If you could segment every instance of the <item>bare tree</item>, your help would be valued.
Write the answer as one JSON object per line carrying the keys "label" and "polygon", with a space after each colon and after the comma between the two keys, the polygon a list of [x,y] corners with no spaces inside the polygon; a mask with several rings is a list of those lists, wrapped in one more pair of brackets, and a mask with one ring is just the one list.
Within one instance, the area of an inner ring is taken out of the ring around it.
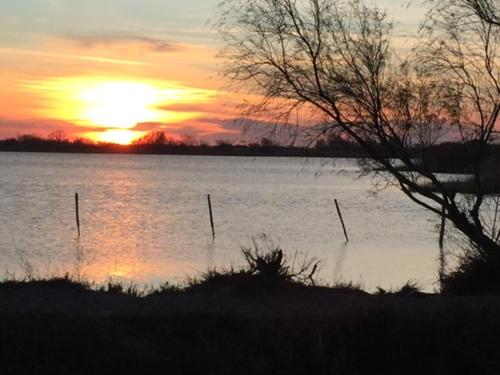
{"label": "bare tree", "polygon": [[498,64],[498,44],[500,35],[498,5],[497,0],[444,0],[435,2],[429,13],[423,29],[426,40],[417,50],[419,61],[427,68],[430,73],[450,89],[450,120],[461,140],[466,146],[465,151],[473,155],[473,161],[469,171],[473,177],[473,194],[467,196],[467,206],[470,217],[479,230],[484,232],[498,244],[497,214],[498,206],[494,209],[494,219],[492,224],[488,225],[481,210],[484,204],[491,205],[491,201],[499,203],[496,195],[488,191],[489,176],[496,168],[491,164],[488,152],[490,144],[495,140],[500,109],[500,68]]}
{"label": "bare tree", "polygon": [[[426,43],[416,52],[417,58],[399,59],[391,45],[392,26],[383,10],[363,5],[358,1],[312,0],[227,0],[222,3],[218,27],[224,41],[225,75],[249,90],[260,94],[264,99],[252,108],[268,115],[272,110],[280,118],[287,118],[289,113],[299,107],[325,125],[320,129],[314,129],[319,135],[337,128],[364,148],[376,165],[386,170],[392,181],[413,201],[438,215],[444,213],[454,226],[484,252],[500,252],[497,226],[485,226],[482,209],[486,194],[483,184],[483,166],[488,147],[492,143],[499,110],[498,72],[496,53],[498,33],[494,26],[469,12],[476,22],[472,25],[462,22],[438,7],[432,13],[433,20],[426,25]],[[470,173],[475,176],[471,194],[459,194],[438,176],[427,156],[430,149],[443,140],[445,136],[471,146],[474,151],[474,161]]]}
{"label": "bare tree", "polygon": [[444,12],[449,13],[454,12],[455,15],[458,15],[462,18],[471,19],[479,19],[486,23],[490,24],[497,27],[500,26],[500,5],[498,0],[432,0],[430,1],[435,4],[433,10],[439,10],[439,12]]}
{"label": "bare tree", "polygon": [[61,130],[57,130],[48,134],[47,138],[48,140],[53,142],[60,143],[68,142],[68,139],[65,132]]}

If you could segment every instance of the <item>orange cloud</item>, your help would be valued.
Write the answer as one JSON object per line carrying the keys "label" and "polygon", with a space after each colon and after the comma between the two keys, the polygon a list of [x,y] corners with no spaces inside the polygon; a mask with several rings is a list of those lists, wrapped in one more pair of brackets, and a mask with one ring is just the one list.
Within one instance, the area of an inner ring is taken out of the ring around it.
{"label": "orange cloud", "polygon": [[[89,136],[96,140],[114,140],[124,142],[144,133],[137,124],[154,123],[174,134],[195,134],[200,137],[211,138],[213,134],[236,136],[236,131],[222,128],[218,122],[237,116],[234,104],[240,99],[238,95],[222,92],[223,83],[220,79],[210,78],[216,74],[215,51],[208,45],[171,42],[159,38],[129,35],[119,36],[111,35],[99,36],[44,37],[28,48],[0,47],[0,78],[3,87],[0,91],[0,104],[4,121],[0,125],[0,138],[14,135],[20,132],[32,132],[44,135],[54,130],[56,124],[70,136]],[[19,126],[14,134],[16,120]]]}
{"label": "orange cloud", "polygon": [[[84,129],[73,123],[65,121],[57,120],[38,119],[34,118],[26,119],[15,119],[3,117],[0,117],[0,138],[15,137],[22,134],[33,134],[43,136],[45,136],[55,131],[62,131],[70,138],[76,138],[81,136]],[[97,130],[96,127],[90,130]],[[89,131],[88,127],[85,131]]]}

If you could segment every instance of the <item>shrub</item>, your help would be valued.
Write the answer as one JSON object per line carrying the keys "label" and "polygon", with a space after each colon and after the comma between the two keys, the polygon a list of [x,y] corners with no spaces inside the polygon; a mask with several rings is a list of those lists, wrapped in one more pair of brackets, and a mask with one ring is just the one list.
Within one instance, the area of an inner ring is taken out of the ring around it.
{"label": "shrub", "polygon": [[314,277],[318,269],[319,261],[314,258],[300,257],[297,252],[290,258],[285,255],[282,249],[277,248],[262,250],[254,243],[254,248],[242,248],[242,253],[246,262],[246,266],[240,269],[231,268],[224,270],[213,269],[206,272],[202,275],[200,279],[193,279],[188,282],[188,289],[194,290],[201,288],[213,288],[218,290],[253,289],[264,290],[268,287],[272,287],[294,283],[304,285],[314,285],[315,281]]}
{"label": "shrub", "polygon": [[473,245],[465,250],[464,254],[459,259],[459,264],[456,270],[444,276],[441,282],[441,289],[442,293],[446,294],[465,295],[469,294],[496,293],[500,292],[500,254],[496,253],[486,253]]}
{"label": "shrub", "polygon": [[279,280],[291,282],[310,283],[314,285],[315,283],[314,277],[320,262],[315,258],[311,258],[303,257],[300,261],[297,253],[294,254],[292,260],[288,259],[284,254],[282,249],[278,248],[272,249],[265,252],[261,250],[255,243],[253,248],[243,248],[242,251],[248,266],[248,271],[252,274],[268,280]]}

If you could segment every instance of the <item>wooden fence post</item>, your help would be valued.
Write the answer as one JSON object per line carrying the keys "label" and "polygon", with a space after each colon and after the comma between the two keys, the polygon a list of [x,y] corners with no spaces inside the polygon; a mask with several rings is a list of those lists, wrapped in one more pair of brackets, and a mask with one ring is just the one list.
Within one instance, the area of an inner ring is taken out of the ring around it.
{"label": "wooden fence post", "polygon": [[349,240],[346,228],[342,215],[337,199],[335,199],[335,203],[337,211],[338,214],[342,225],[343,231],[345,236],[346,242],[349,242]]}
{"label": "wooden fence post", "polygon": [[209,209],[210,219],[211,228],[212,232],[213,240],[215,240],[215,230],[213,216],[213,212],[212,208],[211,197],[209,193],[207,196]]}
{"label": "wooden fence post", "polygon": [[76,221],[78,236],[79,238],[80,236],[80,226],[79,209],[79,194],[77,193],[75,193],[75,205]]}

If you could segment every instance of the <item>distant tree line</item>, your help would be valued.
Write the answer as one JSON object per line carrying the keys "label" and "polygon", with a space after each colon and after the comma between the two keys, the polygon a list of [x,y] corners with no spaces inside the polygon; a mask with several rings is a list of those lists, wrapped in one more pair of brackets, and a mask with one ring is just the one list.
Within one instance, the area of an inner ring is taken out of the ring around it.
{"label": "distant tree line", "polygon": [[241,142],[236,143],[223,139],[217,140],[213,145],[190,136],[184,136],[180,139],[174,139],[162,131],[153,131],[127,145],[123,145],[111,143],[95,142],[84,138],[68,139],[63,132],[57,131],[45,137],[30,134],[20,135],[14,138],[0,140],[0,151],[33,152],[99,153],[161,154],[240,156],[287,156],[310,157],[362,157],[366,156],[359,146],[340,137],[324,137],[316,141],[314,145],[293,146],[281,145],[270,138],[264,137],[254,141],[246,143]]}
{"label": "distant tree line", "polygon": [[[20,135],[14,138],[0,140],[0,151],[25,152],[99,153],[196,155],[235,156],[274,156],[307,157],[341,157],[364,158],[369,156],[360,146],[349,140],[340,133],[331,133],[323,135],[310,144],[301,146],[291,145],[282,145],[267,136],[248,143],[236,143],[223,139],[217,140],[213,145],[188,135],[184,136],[180,139],[174,139],[162,131],[153,131],[127,145],[99,142],[94,142],[84,138],[68,139],[62,131],[56,131],[45,137],[30,134]],[[426,154],[422,155],[418,149],[413,150],[412,156],[421,163],[431,167],[434,172],[441,173],[462,173],[467,172],[476,159],[475,152],[481,152],[480,144],[475,147],[473,141],[466,144],[462,143],[444,142],[436,145],[428,149]],[[500,162],[500,145],[489,145],[489,153],[492,167]],[[373,145],[382,150],[381,146]]]}

